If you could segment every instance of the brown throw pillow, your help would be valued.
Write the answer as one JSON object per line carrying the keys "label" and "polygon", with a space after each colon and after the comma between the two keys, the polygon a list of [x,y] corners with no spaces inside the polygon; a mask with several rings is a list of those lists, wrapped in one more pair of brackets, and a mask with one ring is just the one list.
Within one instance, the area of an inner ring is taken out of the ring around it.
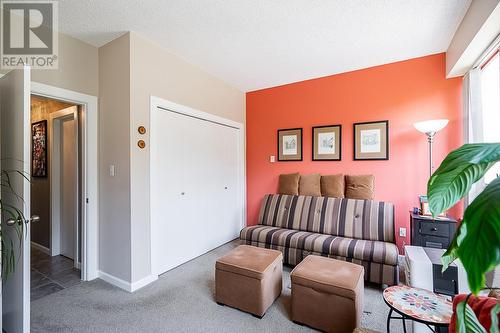
{"label": "brown throw pillow", "polygon": [[294,195],[298,195],[299,184],[299,180],[300,176],[298,172],[293,174],[281,174],[279,177],[278,195],[279,194]]}
{"label": "brown throw pillow", "polygon": [[320,174],[311,174],[307,175],[302,175],[300,176],[299,187],[299,195],[317,196],[321,196],[320,178],[321,178]]}
{"label": "brown throw pillow", "polygon": [[344,198],[345,187],[344,174],[336,174],[334,175],[321,175],[321,192],[322,196],[332,197],[339,198]]}
{"label": "brown throw pillow", "polygon": [[345,194],[346,198],[359,199],[369,200],[373,200],[374,196],[374,175],[361,175],[353,176],[345,175],[345,184],[346,192]]}

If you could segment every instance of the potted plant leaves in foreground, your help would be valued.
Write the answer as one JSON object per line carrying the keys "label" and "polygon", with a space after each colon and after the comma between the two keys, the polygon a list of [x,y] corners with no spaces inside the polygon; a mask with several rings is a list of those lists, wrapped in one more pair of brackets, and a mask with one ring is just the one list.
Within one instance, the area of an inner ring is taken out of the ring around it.
{"label": "potted plant leaves in foreground", "polygon": [[[469,287],[472,293],[456,306],[456,326],[457,332],[487,332],[479,322],[468,302],[471,295],[477,296],[482,289],[494,289],[495,286],[486,286],[486,273],[495,269],[500,263],[500,177],[495,178],[484,189],[467,207],[464,213],[463,219],[449,247],[442,257],[443,271],[457,258],[461,261],[467,274]],[[449,154],[429,179],[427,192],[431,213],[436,216],[450,208],[469,193],[473,184],[480,180],[493,165],[500,161],[500,143],[483,143],[479,144],[466,144]],[[490,332],[499,333],[498,315],[500,311],[500,303],[497,299],[496,305],[492,309],[490,316],[492,322]]]}
{"label": "potted plant leaves in foreground", "polygon": [[[10,274],[14,272],[17,263],[19,259],[15,257],[15,244],[20,244],[16,246],[22,246],[22,241],[25,235],[25,230],[24,226],[28,221],[20,209],[8,203],[0,197],[0,217],[4,223],[0,227],[1,275],[3,280],[7,280]],[[22,204],[24,203],[24,199],[16,193],[13,186],[13,180],[17,177],[29,178],[23,173],[16,170],[1,170],[0,177],[0,184],[2,192],[2,195],[12,196]],[[13,230],[6,229],[8,228],[13,228]],[[17,238],[16,242],[13,237]]]}

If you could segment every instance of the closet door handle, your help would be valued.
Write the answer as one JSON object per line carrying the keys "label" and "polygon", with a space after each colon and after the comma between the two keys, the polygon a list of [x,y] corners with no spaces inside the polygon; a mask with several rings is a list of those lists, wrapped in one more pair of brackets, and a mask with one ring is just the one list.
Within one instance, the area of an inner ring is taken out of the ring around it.
{"label": "closet door handle", "polygon": [[229,188],[226,186],[223,188],[226,190]]}
{"label": "closet door handle", "polygon": [[181,192],[181,195],[185,195],[185,192]]}

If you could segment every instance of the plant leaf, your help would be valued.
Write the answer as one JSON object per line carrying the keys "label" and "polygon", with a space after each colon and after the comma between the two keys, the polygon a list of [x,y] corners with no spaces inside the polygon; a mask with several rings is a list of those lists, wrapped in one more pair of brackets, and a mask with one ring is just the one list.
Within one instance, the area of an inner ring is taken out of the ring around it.
{"label": "plant leaf", "polygon": [[491,313],[491,322],[490,333],[499,333],[499,326],[498,315],[500,312],[500,302],[499,302],[492,308]]}
{"label": "plant leaf", "polygon": [[477,318],[474,312],[470,306],[465,302],[467,301],[462,301],[457,305],[456,310],[456,333],[487,333],[484,327],[479,323]]}
{"label": "plant leaf", "polygon": [[429,203],[429,207],[434,216],[435,217],[451,207],[455,204],[465,195],[469,192],[473,184],[483,177],[483,175],[496,163],[492,162],[491,163],[477,164],[465,164],[445,173],[435,174],[430,179],[427,192]]}
{"label": "plant leaf", "polygon": [[465,164],[480,164],[500,161],[500,143],[479,143],[475,144],[465,144],[459,148],[449,153],[435,172],[435,174],[439,174],[448,172]]}
{"label": "plant leaf", "polygon": [[459,200],[468,193],[472,185],[484,176],[484,175],[495,162],[500,161],[500,143],[484,143],[480,144],[466,144],[450,153],[443,161],[440,166],[429,179],[427,191],[429,203],[429,207],[433,215],[436,216],[454,205]]}
{"label": "plant leaf", "polygon": [[446,271],[450,264],[458,258],[458,244],[463,238],[464,233],[461,232],[461,225],[456,232],[448,248],[441,258],[442,264],[442,272]]}
{"label": "plant leaf", "polygon": [[485,286],[485,274],[500,264],[500,178],[496,178],[476,198],[467,208],[464,214],[464,218],[460,227],[460,234],[457,240],[458,250],[455,251],[467,272],[469,285],[472,293],[477,294],[481,288]]}

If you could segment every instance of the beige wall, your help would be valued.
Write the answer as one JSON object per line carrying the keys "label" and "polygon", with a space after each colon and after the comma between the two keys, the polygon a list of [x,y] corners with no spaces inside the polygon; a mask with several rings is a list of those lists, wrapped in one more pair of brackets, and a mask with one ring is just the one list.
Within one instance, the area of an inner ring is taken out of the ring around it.
{"label": "beige wall", "polygon": [[[35,81],[99,97],[99,269],[103,272],[128,282],[135,282],[151,274],[149,198],[149,142],[148,133],[143,137],[148,145],[143,151],[137,147],[138,134],[137,127],[144,124],[149,130],[150,94],[155,96],[233,120],[245,123],[245,97],[244,93],[177,57],[153,43],[133,33],[129,33],[97,49],[80,41],[62,34],[59,35],[59,70],[34,70],[31,77]],[[109,175],[109,165],[115,165],[115,177]]]}
{"label": "beige wall", "polygon": [[[141,37],[134,33],[130,33],[130,81],[131,85],[130,106],[131,110],[130,119],[130,150],[131,222],[132,248],[132,282],[137,281],[151,274],[150,257],[150,233],[149,170],[149,142],[148,134],[142,136],[138,134],[137,127],[144,124],[149,130],[150,116],[150,95],[154,96],[243,123],[245,122],[245,94],[217,78],[210,75],[198,68],[177,57],[154,43]],[[146,149],[139,149],[136,141],[142,138],[148,143]]]}
{"label": "beige wall", "polygon": [[[131,251],[130,239],[130,130],[130,76],[129,35],[127,34],[99,48],[99,151],[100,178],[99,196],[99,266],[101,271],[126,281],[130,281],[131,275],[130,255]],[[115,176],[111,178],[109,171],[109,165],[115,165]]]}
{"label": "beige wall", "polygon": [[[71,37],[61,33],[59,35],[59,65],[57,70],[48,70],[44,69],[32,70],[31,75],[32,81],[46,84],[87,94],[94,96],[98,96],[98,49],[77,39]],[[6,71],[0,71],[3,75]]]}

